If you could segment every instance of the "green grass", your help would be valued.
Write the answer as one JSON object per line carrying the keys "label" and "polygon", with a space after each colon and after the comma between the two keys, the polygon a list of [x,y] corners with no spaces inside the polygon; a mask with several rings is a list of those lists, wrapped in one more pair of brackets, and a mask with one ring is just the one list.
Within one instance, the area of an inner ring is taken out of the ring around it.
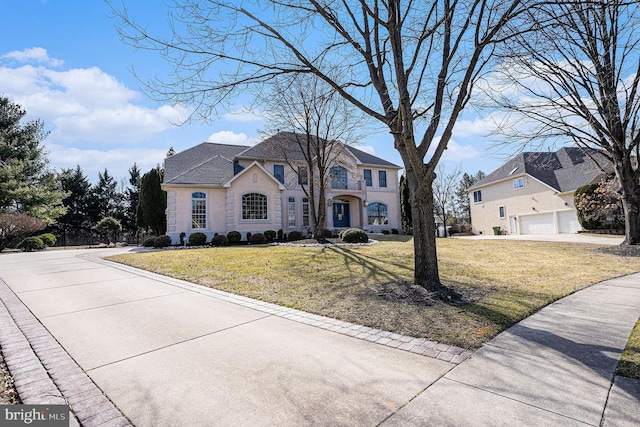
{"label": "green grass", "polygon": [[629,339],[618,365],[616,373],[617,375],[640,380],[640,319],[636,324]]}
{"label": "green grass", "polygon": [[595,251],[595,246],[574,244],[513,241],[438,239],[438,252],[441,281],[465,296],[462,304],[450,304],[432,299],[421,288],[409,285],[413,275],[413,242],[410,236],[383,236],[379,245],[339,247],[241,246],[192,250],[172,250],[110,257],[115,261],[222,290],[306,311],[376,328],[474,349],[491,339],[501,331],[557,299],[602,280],[639,271],[638,259],[603,254]]}

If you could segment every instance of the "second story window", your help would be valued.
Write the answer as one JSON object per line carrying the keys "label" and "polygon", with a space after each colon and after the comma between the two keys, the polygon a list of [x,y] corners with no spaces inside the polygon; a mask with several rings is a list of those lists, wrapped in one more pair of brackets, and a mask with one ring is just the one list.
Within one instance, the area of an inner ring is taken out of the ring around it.
{"label": "second story window", "polygon": [[516,190],[524,188],[524,178],[521,177],[513,180],[513,186],[514,190]]}
{"label": "second story window", "polygon": [[387,186],[387,176],[386,171],[379,171],[378,176],[379,174],[379,187],[382,188],[386,188]]}
{"label": "second story window", "polygon": [[373,186],[372,177],[372,173],[371,169],[364,169],[363,174],[364,172],[364,177],[365,183],[367,187],[371,187]]}
{"label": "second story window", "polygon": [[299,166],[301,167],[298,167],[298,184],[301,185],[308,185],[308,168],[303,166]]}
{"label": "second story window", "polygon": [[347,171],[344,167],[340,166],[333,166],[330,170],[330,174],[332,181],[332,189],[348,189]]}
{"label": "second story window", "polygon": [[474,203],[481,203],[482,201],[482,195],[481,190],[477,190],[473,192],[473,195]]}
{"label": "second story window", "polygon": [[285,177],[284,170],[284,165],[277,165],[277,164],[273,166],[273,174],[276,179],[280,182],[284,184]]}

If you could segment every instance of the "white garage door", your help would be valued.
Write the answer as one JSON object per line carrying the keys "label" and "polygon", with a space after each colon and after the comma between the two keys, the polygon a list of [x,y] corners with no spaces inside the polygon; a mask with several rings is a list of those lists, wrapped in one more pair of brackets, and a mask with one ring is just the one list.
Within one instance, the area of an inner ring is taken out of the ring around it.
{"label": "white garage door", "polygon": [[520,223],[520,234],[555,234],[554,219],[553,213],[544,213],[546,214],[526,215],[519,217]]}
{"label": "white garage door", "polygon": [[559,229],[560,233],[576,233],[582,229],[578,220],[577,215],[575,211],[564,211],[558,213],[559,221]]}

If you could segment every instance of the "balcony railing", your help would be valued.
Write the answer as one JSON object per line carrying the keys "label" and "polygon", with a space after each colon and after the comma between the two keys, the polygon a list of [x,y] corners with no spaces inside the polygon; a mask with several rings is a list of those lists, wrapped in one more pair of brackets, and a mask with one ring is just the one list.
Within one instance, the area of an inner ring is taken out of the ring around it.
{"label": "balcony railing", "polygon": [[348,181],[330,181],[329,186],[331,190],[340,190],[359,191],[363,191],[364,187],[364,181],[358,180],[352,180]]}

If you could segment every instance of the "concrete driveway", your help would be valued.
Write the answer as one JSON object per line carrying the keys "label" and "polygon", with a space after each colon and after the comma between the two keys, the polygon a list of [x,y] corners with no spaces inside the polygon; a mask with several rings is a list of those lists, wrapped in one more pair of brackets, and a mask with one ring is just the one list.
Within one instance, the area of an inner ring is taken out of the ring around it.
{"label": "concrete driveway", "polygon": [[[136,426],[289,425],[377,425],[410,401],[456,365],[450,363],[339,334],[218,298],[201,287],[83,257],[83,252],[57,250],[27,254],[8,254],[0,256],[0,277],[123,414]],[[92,416],[80,422],[91,426]]]}
{"label": "concrete driveway", "polygon": [[564,233],[560,234],[548,234],[526,235],[517,235],[513,234],[496,236],[487,234],[485,235],[463,236],[453,236],[454,238],[478,240],[509,240],[532,241],[554,242],[577,243],[604,245],[619,245],[624,240],[624,236],[586,234],[582,233]]}

